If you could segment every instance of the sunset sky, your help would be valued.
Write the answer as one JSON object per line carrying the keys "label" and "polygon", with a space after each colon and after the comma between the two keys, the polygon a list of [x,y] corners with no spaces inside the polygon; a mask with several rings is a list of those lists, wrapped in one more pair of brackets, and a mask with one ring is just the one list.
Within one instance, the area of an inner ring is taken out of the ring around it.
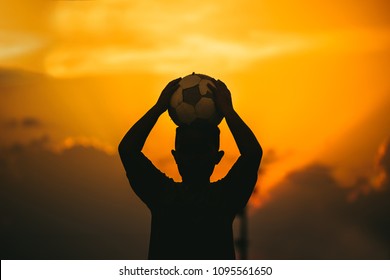
{"label": "sunset sky", "polygon": [[[386,0],[363,1],[270,1],[179,1],[175,0],[161,1],[100,0],[92,1],[16,0],[1,2],[0,7],[0,159],[2,187],[6,185],[4,193],[18,195],[16,188],[49,188],[52,196],[61,197],[61,191],[56,192],[56,184],[63,186],[65,178],[61,171],[69,172],[70,177],[80,179],[76,185],[101,196],[115,197],[111,189],[129,196],[129,208],[124,207],[126,213],[141,213],[147,219],[147,210],[130,191],[116,152],[118,143],[126,132],[156,101],[161,91],[170,80],[195,72],[207,74],[225,82],[231,91],[235,109],[253,130],[264,150],[256,196],[251,203],[252,224],[289,191],[282,191],[305,174],[320,174],[315,179],[328,178],[351,202],[372,191],[386,190],[388,174],[388,152],[390,132],[390,5]],[[175,126],[166,113],[159,119],[146,144],[144,152],[161,170],[177,180],[181,180],[169,151],[173,148]],[[238,150],[224,120],[221,124],[221,147],[226,155],[211,178],[217,180],[225,175],[238,156]],[[252,252],[252,258],[293,257],[287,254],[273,255],[259,245]],[[3,217],[2,228],[24,220],[24,214]],[[65,188],[70,198],[78,193],[72,183]],[[375,254],[367,249],[367,256],[390,256],[389,250]],[[54,199],[48,195],[36,198],[35,202]],[[252,238],[254,246],[261,243],[255,236],[253,225]],[[318,192],[311,195],[310,200],[322,199]],[[26,179],[31,175],[37,178],[36,185]],[[142,258],[144,253],[136,253],[129,258]],[[367,248],[382,247],[368,242]],[[142,226],[147,235],[148,220]],[[10,199],[10,207],[18,200]]]}

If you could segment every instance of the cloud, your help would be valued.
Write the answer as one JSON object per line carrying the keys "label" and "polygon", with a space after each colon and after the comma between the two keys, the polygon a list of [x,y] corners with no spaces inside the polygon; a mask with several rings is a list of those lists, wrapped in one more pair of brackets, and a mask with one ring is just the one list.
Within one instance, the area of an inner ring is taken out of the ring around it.
{"label": "cloud", "polygon": [[386,187],[386,186],[390,187],[390,138],[387,138],[380,147],[378,152],[377,163],[377,167],[381,175],[378,175],[384,179],[380,182],[380,187]]}
{"label": "cloud", "polygon": [[87,74],[97,74],[103,71],[107,73],[121,71],[150,71],[158,73],[175,73],[193,69],[207,69],[211,71],[218,71],[222,63],[226,71],[237,71],[256,61],[300,50],[307,47],[309,42],[301,37],[282,34],[272,34],[273,39],[265,42],[252,41],[240,42],[229,40],[217,39],[210,36],[195,34],[182,35],[173,39],[170,43],[142,49],[134,48],[130,45],[102,44],[95,46],[81,46],[74,48],[58,48],[49,53],[45,61],[47,73],[53,76],[77,76]]}
{"label": "cloud", "polygon": [[[350,220],[360,227],[359,229],[374,240],[382,244],[384,250],[387,254],[387,260],[390,256],[390,207],[389,203],[390,199],[390,160],[390,143],[389,139],[386,139],[379,148],[378,155],[377,167],[382,180],[377,181],[373,180],[369,181],[370,188],[363,189],[355,202],[351,204],[349,215]],[[372,184],[372,182],[380,184]]]}
{"label": "cloud", "polygon": [[[220,65],[224,65],[223,71],[238,72],[260,61],[283,55],[310,50],[320,51],[355,52],[378,50],[385,50],[389,48],[388,31],[387,27],[379,27],[359,25],[355,28],[345,25],[345,19],[350,17],[360,22],[347,6],[331,2],[324,10],[306,3],[301,4],[316,12],[316,21],[320,18],[332,28],[326,28],[321,24],[315,28],[316,32],[310,32],[310,28],[316,25],[313,15],[288,3],[280,4],[264,3],[257,5],[251,3],[247,5],[250,9],[245,8],[240,4],[219,5],[208,1],[199,1],[190,7],[179,1],[169,1],[163,4],[153,1],[94,1],[80,5],[73,5],[65,2],[57,4],[53,10],[51,21],[52,30],[56,34],[58,41],[47,55],[44,63],[47,74],[58,77],[79,76],[102,73],[143,71],[141,72],[166,73],[191,72],[195,69],[206,69],[210,72],[222,71]],[[345,10],[336,29],[333,22],[329,22],[328,14],[334,16],[334,10]],[[295,12],[286,14],[280,6],[288,7]],[[282,18],[283,26],[279,22],[275,22],[275,18]],[[290,30],[291,26],[298,23],[296,29]]]}
{"label": "cloud", "polygon": [[78,76],[101,73],[120,72],[126,71],[131,72],[137,71],[159,73],[174,73],[191,72],[195,69],[206,69],[210,71],[221,71],[220,65],[223,64],[226,71],[237,71],[251,64],[255,61],[300,50],[311,45],[311,41],[294,33],[287,33],[265,30],[257,31],[253,26],[249,26],[243,35],[241,30],[231,27],[227,33],[228,17],[224,16],[224,12],[231,12],[227,6],[217,4],[206,1],[199,1],[190,8],[185,4],[179,1],[170,1],[163,4],[152,1],[133,2],[115,1],[100,1],[80,5],[58,4],[53,11],[51,24],[61,43],[54,46],[45,59],[45,67],[48,74],[58,77]]}
{"label": "cloud", "polygon": [[45,52],[53,41],[53,37],[51,33],[51,28],[48,23],[51,13],[52,1],[44,0],[27,1],[23,0],[17,0],[13,1],[1,1],[0,6],[0,18],[2,19],[0,25],[0,66],[15,67],[26,69],[33,69],[37,70],[42,68],[42,60]]}
{"label": "cloud", "polygon": [[3,63],[8,61],[14,59],[19,56],[33,53],[44,48],[47,44],[47,40],[36,35],[28,34],[30,33],[13,32],[9,31],[9,32],[0,31],[0,37],[2,38],[0,54],[0,61]]}
{"label": "cloud", "polygon": [[27,128],[36,127],[40,127],[42,125],[41,121],[36,118],[32,117],[24,117],[26,118],[22,119],[21,124],[22,126]]}
{"label": "cloud", "polygon": [[[360,195],[352,202],[348,202],[348,197],[351,192],[368,186],[369,178],[358,182],[350,189],[343,188],[332,176],[332,168],[319,164],[313,164],[292,172],[270,192],[271,199],[250,217],[252,242],[251,241],[252,258],[279,259],[388,259],[390,255],[390,207],[388,202],[390,198],[390,186],[387,182],[380,190],[376,190],[372,185],[364,195]],[[387,143],[387,149],[379,161],[384,170],[389,171],[388,154],[389,146]]]}
{"label": "cloud", "polygon": [[[0,59],[8,65],[40,69],[41,63],[48,74],[59,77],[79,76],[112,72],[137,71],[160,73],[167,72],[177,74],[178,68],[183,72],[190,72],[194,69],[209,69],[216,72],[222,63],[228,72],[239,71],[254,62],[282,55],[323,46],[346,52],[353,50],[381,50],[389,47],[388,32],[388,24],[373,24],[373,22],[388,22],[384,7],[383,1],[367,4],[354,5],[352,10],[349,3],[331,2],[319,8],[306,2],[299,4],[284,3],[275,4],[268,0],[259,4],[247,1],[229,4],[206,1],[198,1],[192,5],[178,1],[168,1],[161,3],[154,1],[48,1],[40,0],[33,3],[19,0],[3,4],[0,11],[5,27],[0,35],[3,39],[0,55]],[[33,63],[27,63],[24,56],[36,56]],[[355,23],[356,28],[350,29],[350,22]],[[367,12],[367,17],[361,16],[361,11]],[[311,27],[316,35],[310,34]],[[306,9],[296,9],[301,6]],[[337,17],[334,11],[338,11]]]}
{"label": "cloud", "polygon": [[109,155],[91,147],[73,146],[59,154],[47,149],[47,140],[42,139],[28,145],[20,145],[9,148],[2,148],[0,160],[1,210],[1,238],[3,242],[1,253],[2,259],[145,259],[147,254],[149,217],[147,210],[135,196],[129,186],[118,157]]}
{"label": "cloud", "polygon": [[54,151],[61,152],[77,147],[91,148],[105,153],[109,155],[114,155],[117,153],[117,149],[111,145],[104,143],[98,139],[97,138],[87,137],[66,137],[62,142],[57,145],[56,144],[53,148]]}
{"label": "cloud", "polygon": [[[60,153],[55,153],[48,149],[51,140],[44,136],[26,145],[17,144],[9,148],[2,148],[0,159],[1,210],[1,239],[5,240],[1,254],[2,259],[145,259],[147,253],[150,216],[147,209],[130,189],[118,157],[106,153],[92,146],[80,146],[75,143]],[[370,192],[360,196],[353,202],[348,202],[347,198],[351,190],[342,188],[332,176],[332,168],[319,164],[313,164],[291,173],[277,186],[271,191],[271,199],[250,216],[250,258],[257,259],[384,259],[389,258],[390,210],[388,205],[390,187],[388,182],[379,189],[372,188]],[[389,145],[386,141],[386,148],[377,160],[387,173],[389,169],[388,155]]]}
{"label": "cloud", "polygon": [[34,72],[17,69],[0,67],[0,87],[2,95],[6,94],[14,88],[22,88],[32,86],[36,86],[47,80],[46,76],[42,74]]}
{"label": "cloud", "polygon": [[17,119],[11,119],[7,121],[5,121],[4,126],[9,129],[21,128],[25,128],[29,129],[30,128],[39,128],[43,126],[43,124],[41,120],[37,118],[33,117],[23,117],[25,118]]}

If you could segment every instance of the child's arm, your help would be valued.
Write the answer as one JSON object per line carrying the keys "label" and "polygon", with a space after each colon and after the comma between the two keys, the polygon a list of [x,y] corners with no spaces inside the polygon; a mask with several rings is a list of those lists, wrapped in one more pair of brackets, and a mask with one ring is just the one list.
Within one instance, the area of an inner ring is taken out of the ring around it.
{"label": "child's arm", "polygon": [[242,157],[249,157],[254,159],[260,162],[262,155],[262,149],[254,134],[250,129],[240,117],[234,109],[232,103],[231,95],[229,90],[225,84],[219,80],[215,81],[216,87],[215,89],[209,84],[215,95],[217,109],[222,113],[234,138],[239,150]]}
{"label": "child's arm", "polygon": [[181,78],[179,78],[170,82],[164,89],[161,94],[156,104],[139,120],[134,124],[126,134],[120,143],[118,148],[120,156],[125,166],[125,162],[124,158],[130,157],[135,154],[140,153],[143,147],[148,136],[158,119],[160,115],[166,111],[169,105],[170,98],[174,91],[178,88],[178,84]]}
{"label": "child's arm", "polygon": [[134,124],[126,134],[120,143],[118,148],[121,160],[126,171],[126,174],[132,188],[135,192],[149,207],[153,207],[154,204],[159,197],[164,186],[166,186],[173,182],[173,181],[155,167],[151,161],[145,157],[141,151],[150,132],[161,114],[167,110],[172,93],[178,88],[178,83],[180,78],[169,83],[162,92],[156,104],[139,120]]}
{"label": "child's arm", "polygon": [[224,83],[218,80],[219,81],[215,81],[216,88],[209,87],[214,91],[217,109],[222,113],[235,140],[241,155],[235,163],[227,175],[220,181],[223,186],[225,197],[226,207],[235,213],[244,208],[251,195],[256,183],[261,159],[262,157],[262,149],[255,136],[250,129],[239,116],[233,108],[230,92]]}

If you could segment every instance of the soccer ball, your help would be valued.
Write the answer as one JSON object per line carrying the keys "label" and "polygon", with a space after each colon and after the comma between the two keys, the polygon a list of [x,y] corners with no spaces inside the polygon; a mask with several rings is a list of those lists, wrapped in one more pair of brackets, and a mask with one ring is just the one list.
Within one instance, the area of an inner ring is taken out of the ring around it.
{"label": "soccer ball", "polygon": [[216,109],[214,99],[214,95],[207,86],[209,84],[215,86],[212,80],[212,78],[206,75],[193,73],[193,74],[184,77],[179,83],[179,87],[172,95],[170,102],[170,106],[168,110],[170,116],[176,125],[180,126],[184,125],[201,124],[217,125],[221,122],[223,118]]}

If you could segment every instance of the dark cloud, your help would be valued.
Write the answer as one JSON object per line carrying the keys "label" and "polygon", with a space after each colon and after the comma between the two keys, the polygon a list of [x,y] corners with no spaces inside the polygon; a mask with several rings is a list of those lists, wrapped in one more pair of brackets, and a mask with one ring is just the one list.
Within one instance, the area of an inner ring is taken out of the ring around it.
{"label": "dark cloud", "polygon": [[6,94],[10,89],[15,88],[23,88],[33,86],[37,86],[49,78],[44,74],[28,71],[16,69],[12,69],[0,68],[0,94]]}
{"label": "dark cloud", "polygon": [[[147,209],[130,189],[120,162],[119,158],[91,148],[75,147],[60,154],[54,153],[45,148],[50,139],[43,137],[25,145],[19,144],[13,147],[1,150],[0,156],[1,226],[1,237],[2,243],[0,252],[2,259],[145,259],[147,256],[150,216]],[[351,190],[343,189],[333,177],[331,168],[320,164],[314,164],[288,175],[282,183],[273,190],[270,201],[250,217],[250,258],[255,259],[389,259],[390,230],[389,187],[388,182],[379,189],[360,196],[352,203],[347,200]],[[385,170],[389,171],[389,143],[378,161]],[[366,185],[370,180],[364,180],[357,184],[356,188]]]}
{"label": "dark cloud", "polygon": [[36,140],[28,146],[18,145],[17,151],[13,148],[3,149],[0,158],[1,212],[1,233],[2,247],[0,251],[1,259],[145,259],[147,255],[149,218],[147,210],[135,196],[129,186],[118,157],[109,155],[91,148],[74,147],[59,154],[44,149],[46,140]]}
{"label": "dark cloud", "polygon": [[380,185],[375,188],[372,188],[368,195],[360,195],[353,205],[351,207],[351,218],[357,223],[377,240],[386,244],[388,259],[390,256],[390,144],[389,140],[386,140],[381,147],[379,152],[378,167],[380,170],[383,179],[380,181]]}
{"label": "dark cloud", "polygon": [[43,122],[39,119],[34,117],[29,117],[31,116],[27,117],[26,117],[18,119],[15,118],[8,120],[4,122],[4,127],[8,129],[23,128],[40,128],[43,126]]}
{"label": "dark cloud", "polygon": [[[301,170],[289,174],[282,183],[275,188],[271,195],[271,201],[262,208],[251,217],[251,246],[252,258],[279,259],[388,259],[390,255],[390,190],[388,184],[378,191],[371,188],[370,194],[360,195],[353,203],[346,200],[352,189],[343,189],[333,178],[331,174],[331,168],[318,164],[313,164]],[[355,189],[367,184],[368,180],[357,182]],[[380,162],[389,164],[384,160]],[[385,153],[384,159],[389,154]]]}
{"label": "dark cloud", "polygon": [[390,181],[389,183],[390,177],[390,138],[388,138],[384,143],[382,147],[381,146],[380,154],[378,162],[379,163],[379,167],[383,169],[383,170],[387,176],[387,180],[383,183],[389,185],[390,185]]}
{"label": "dark cloud", "polygon": [[3,122],[3,127],[7,129],[13,129],[19,126],[19,124],[18,120],[14,119],[11,119]]}
{"label": "dark cloud", "polygon": [[27,118],[23,118],[21,122],[22,126],[27,128],[34,127],[40,127],[42,125],[41,121],[35,118],[31,117],[25,117]]}

